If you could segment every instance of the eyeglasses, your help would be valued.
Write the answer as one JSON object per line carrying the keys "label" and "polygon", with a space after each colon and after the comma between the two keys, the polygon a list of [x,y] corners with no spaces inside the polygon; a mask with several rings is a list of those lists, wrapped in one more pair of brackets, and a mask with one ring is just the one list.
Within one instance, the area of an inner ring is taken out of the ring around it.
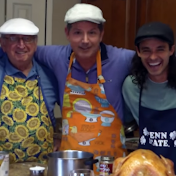
{"label": "eyeglasses", "polygon": [[36,36],[21,36],[23,37],[15,36],[10,36],[8,37],[4,36],[2,37],[10,41],[11,42],[16,43],[20,41],[22,39],[24,43],[32,43],[36,38]]}

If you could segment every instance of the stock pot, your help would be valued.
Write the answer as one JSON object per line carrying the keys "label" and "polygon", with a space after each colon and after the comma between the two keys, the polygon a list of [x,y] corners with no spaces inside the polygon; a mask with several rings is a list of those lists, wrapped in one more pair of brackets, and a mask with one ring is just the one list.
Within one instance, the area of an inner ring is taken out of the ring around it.
{"label": "stock pot", "polygon": [[47,176],[69,176],[70,171],[76,169],[84,169],[82,168],[89,169],[93,169],[93,164],[98,162],[98,160],[97,159],[93,159],[93,154],[88,152],[79,151],[75,150],[63,150],[65,151],[61,151],[50,153],[49,153],[47,157],[48,159],[48,169]]}

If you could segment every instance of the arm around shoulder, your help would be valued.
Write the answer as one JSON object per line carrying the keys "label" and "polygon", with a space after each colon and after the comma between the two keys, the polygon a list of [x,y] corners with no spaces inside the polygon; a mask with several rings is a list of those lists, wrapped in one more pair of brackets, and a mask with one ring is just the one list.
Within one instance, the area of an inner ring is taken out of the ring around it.
{"label": "arm around shoulder", "polygon": [[71,49],[70,45],[65,46],[59,45],[55,46],[57,45],[49,45],[51,46],[47,45],[49,46],[38,46],[34,56],[36,60],[44,64],[51,69],[53,69],[57,63],[62,61],[62,62],[68,58],[71,52]]}
{"label": "arm around shoulder", "polygon": [[131,64],[133,57],[134,57],[136,52],[132,50],[126,49],[122,49],[123,52],[122,53],[124,60],[124,61],[127,65],[129,72],[131,68]]}

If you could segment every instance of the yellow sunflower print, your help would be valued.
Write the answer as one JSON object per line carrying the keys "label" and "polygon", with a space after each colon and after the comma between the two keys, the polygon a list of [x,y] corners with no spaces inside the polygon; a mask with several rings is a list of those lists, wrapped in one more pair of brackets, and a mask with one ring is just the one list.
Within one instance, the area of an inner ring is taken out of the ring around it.
{"label": "yellow sunflower print", "polygon": [[26,155],[25,154],[22,150],[18,149],[16,149],[14,150],[15,154],[19,157],[17,158],[22,158]]}
{"label": "yellow sunflower print", "polygon": [[46,141],[40,146],[44,149],[47,149],[48,147],[48,143]]}
{"label": "yellow sunflower print", "polygon": [[44,157],[49,153],[45,151],[43,151],[39,156],[39,160],[45,162],[46,162],[46,158]]}
{"label": "yellow sunflower print", "polygon": [[11,118],[5,115],[3,115],[2,118],[2,120],[5,124],[9,126],[13,126],[14,122]]}
{"label": "yellow sunflower print", "polygon": [[49,121],[47,117],[46,116],[42,116],[41,118],[43,122],[44,122],[46,126],[49,126]]}
{"label": "yellow sunflower print", "polygon": [[13,146],[13,144],[9,142],[7,142],[1,146],[6,150],[11,150]]}
{"label": "yellow sunflower print", "polygon": [[2,103],[1,108],[1,112],[6,115],[10,113],[12,111],[13,107],[13,105],[11,101],[7,100],[6,100]]}
{"label": "yellow sunflower print", "polygon": [[15,79],[14,77],[15,81],[19,82],[20,83],[24,83],[26,80],[22,78],[15,77]]}
{"label": "yellow sunflower print", "polygon": [[38,128],[36,134],[37,138],[41,141],[43,141],[47,136],[47,131],[45,127],[42,126]]}
{"label": "yellow sunflower print", "polygon": [[32,162],[37,162],[38,159],[35,157],[30,157],[25,161]]}
{"label": "yellow sunflower print", "polygon": [[13,153],[9,153],[9,160],[10,164],[14,163],[16,159],[16,155]]}
{"label": "yellow sunflower print", "polygon": [[3,151],[3,149],[4,148],[0,147],[0,151]]}
{"label": "yellow sunflower print", "polygon": [[32,144],[31,146],[27,148],[27,152],[28,156],[32,156],[35,155],[40,152],[41,147],[40,146],[36,144]]}
{"label": "yellow sunflower print", "polygon": [[7,74],[4,78],[4,81],[8,84],[13,85],[14,83],[14,81],[13,77],[7,76]]}
{"label": "yellow sunflower print", "polygon": [[24,159],[19,159],[15,161],[18,163],[24,162]]}
{"label": "yellow sunflower print", "polygon": [[27,138],[29,135],[28,129],[23,125],[19,125],[15,127],[15,133],[22,138]]}
{"label": "yellow sunflower print", "polygon": [[39,112],[39,108],[37,104],[38,103],[30,103],[26,106],[26,110],[27,114],[29,114],[31,116],[37,116]]}
{"label": "yellow sunflower print", "polygon": [[48,153],[52,153],[53,152],[53,148],[51,147],[48,148]]}
{"label": "yellow sunflower print", "polygon": [[9,134],[9,130],[6,128],[2,126],[0,128],[0,141],[5,141]]}
{"label": "yellow sunflower print", "polygon": [[35,88],[38,82],[37,80],[31,80],[33,81],[29,80],[26,82],[26,87],[31,90]]}
{"label": "yellow sunflower print", "polygon": [[25,122],[27,117],[27,114],[25,113],[26,112],[21,109],[18,109],[18,108],[14,110],[13,113],[13,119],[17,122]]}
{"label": "yellow sunflower print", "polygon": [[14,122],[11,118],[5,115],[2,116],[2,121],[9,126],[13,126]]}
{"label": "yellow sunflower print", "polygon": [[[39,99],[39,87],[37,87],[33,90],[35,91],[33,92],[35,97],[38,99]],[[43,100],[43,97],[41,89],[40,90],[40,100]]]}
{"label": "yellow sunflower print", "polygon": [[25,87],[21,85],[17,85],[15,91],[18,95],[22,97],[26,97],[28,95],[28,91],[26,87],[25,89]]}
{"label": "yellow sunflower print", "polygon": [[29,130],[35,130],[39,128],[40,124],[40,120],[38,118],[34,117],[33,117],[27,121],[27,126]]}
{"label": "yellow sunflower print", "polygon": [[10,133],[8,136],[8,140],[13,143],[17,143],[22,141],[23,138],[22,138],[15,133]]}
{"label": "yellow sunflower print", "polygon": [[21,96],[20,96],[14,91],[10,91],[8,95],[8,99],[13,101],[17,101],[21,100]]}
{"label": "yellow sunflower print", "polygon": [[34,137],[30,137],[26,139],[24,139],[24,141],[22,143],[22,147],[25,148],[29,147],[34,141]]}
{"label": "yellow sunflower print", "polygon": [[31,101],[32,103],[33,98],[30,96],[23,98],[21,102],[23,106],[25,106],[29,104]]}
{"label": "yellow sunflower print", "polygon": [[52,138],[54,134],[54,130],[52,126],[51,125],[49,129],[51,137]]}
{"label": "yellow sunflower print", "polygon": [[48,112],[46,107],[45,102],[42,102],[41,107],[40,109],[42,114],[46,115]]}
{"label": "yellow sunflower print", "polygon": [[4,85],[2,85],[1,93],[0,98],[1,99],[5,99],[6,96],[8,96],[9,91],[7,87]]}
{"label": "yellow sunflower print", "polygon": [[53,138],[51,136],[49,132],[47,135],[47,141],[51,143],[53,142]]}
{"label": "yellow sunflower print", "polygon": [[47,134],[47,141],[51,142],[52,143],[53,142],[53,138],[54,130],[52,126],[49,128],[49,132]]}

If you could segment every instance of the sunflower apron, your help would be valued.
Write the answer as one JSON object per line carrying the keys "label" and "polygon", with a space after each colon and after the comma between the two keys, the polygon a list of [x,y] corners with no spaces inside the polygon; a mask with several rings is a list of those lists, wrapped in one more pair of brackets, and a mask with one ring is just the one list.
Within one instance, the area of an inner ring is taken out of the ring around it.
{"label": "sunflower apron", "polygon": [[[69,149],[74,150],[78,150],[90,152],[94,154],[94,158],[99,159],[103,155],[108,155],[112,156],[117,157],[125,156],[125,139],[123,127],[121,121],[116,112],[112,106],[107,100],[103,84],[105,81],[104,77],[102,76],[100,52],[98,52],[97,57],[97,74],[98,80],[96,84],[90,84],[86,83],[76,80],[71,77],[71,67],[74,60],[74,52],[71,56],[69,65],[68,74],[66,80],[64,96],[62,113],[63,117],[62,126],[62,139],[61,146],[60,150],[67,150]],[[94,168],[96,175],[99,170],[99,166],[98,162]]]}
{"label": "sunflower apron", "polygon": [[8,151],[10,158],[10,163],[28,161],[46,162],[43,156],[53,151],[53,127],[48,114],[43,97],[39,84],[39,78],[37,77],[33,80],[27,80],[20,78],[5,75],[3,83],[1,90],[0,101],[1,112],[0,110],[0,150]]}

